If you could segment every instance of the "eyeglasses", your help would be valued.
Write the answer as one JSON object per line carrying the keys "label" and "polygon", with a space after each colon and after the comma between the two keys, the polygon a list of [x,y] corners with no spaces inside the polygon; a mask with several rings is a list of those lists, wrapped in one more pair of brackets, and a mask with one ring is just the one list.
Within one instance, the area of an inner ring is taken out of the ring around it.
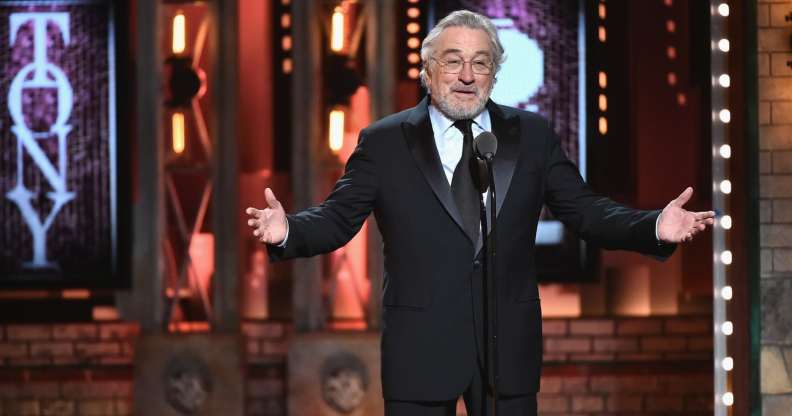
{"label": "eyeglasses", "polygon": [[463,69],[465,63],[470,63],[471,67],[473,73],[479,75],[489,75],[492,71],[492,63],[489,59],[476,58],[469,60],[464,60],[458,57],[454,57],[449,59],[438,59],[431,57],[434,60],[441,66],[443,72],[449,74],[459,74]]}

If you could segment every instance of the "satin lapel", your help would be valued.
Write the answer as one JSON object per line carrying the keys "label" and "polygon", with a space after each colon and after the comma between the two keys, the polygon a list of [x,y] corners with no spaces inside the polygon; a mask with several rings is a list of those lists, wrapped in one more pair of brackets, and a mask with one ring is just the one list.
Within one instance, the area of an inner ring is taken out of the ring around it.
{"label": "satin lapel", "polygon": [[424,98],[412,111],[406,122],[402,123],[403,132],[409,148],[418,166],[437,198],[448,213],[460,228],[461,232],[466,235],[459,212],[454,201],[448,181],[444,173],[435,142],[428,111],[428,98]]}
{"label": "satin lapel", "polygon": [[490,100],[487,105],[490,115],[493,133],[496,137],[498,141],[498,146],[496,155],[494,159],[494,169],[497,207],[496,216],[499,214],[509,190],[513,174],[518,160],[520,148],[519,143],[520,131],[519,118],[516,114],[506,115],[499,106]]}

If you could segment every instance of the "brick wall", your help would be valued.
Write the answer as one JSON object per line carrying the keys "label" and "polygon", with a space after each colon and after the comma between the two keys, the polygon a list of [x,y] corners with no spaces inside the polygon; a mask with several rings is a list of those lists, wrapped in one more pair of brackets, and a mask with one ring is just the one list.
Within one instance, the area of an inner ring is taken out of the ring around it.
{"label": "brick wall", "polygon": [[763,412],[764,416],[788,415],[792,405],[792,378],[789,371],[792,366],[792,272],[792,68],[786,64],[792,59],[792,23],[786,19],[792,12],[792,2],[787,0],[761,1],[756,2],[758,22],[758,57],[760,169],[760,218],[761,278],[760,286],[762,315],[761,388],[763,396]]}
{"label": "brick wall", "polygon": [[558,415],[649,414],[682,415],[711,414],[713,389],[711,364],[712,356],[712,325],[711,316],[689,317],[618,318],[606,319],[545,319],[544,324],[545,360],[539,400],[539,410],[542,415]]}
{"label": "brick wall", "polygon": [[[640,414],[692,415],[706,413],[711,405],[712,388],[711,371],[711,321],[709,317],[666,318],[548,319],[544,322],[545,361],[539,405],[542,415],[576,414],[581,416],[625,412]],[[0,325],[0,415],[131,415],[134,349],[138,326],[127,323],[103,323],[99,324],[37,325]],[[247,414],[252,415],[286,415],[286,356],[291,328],[283,323],[261,321],[244,323],[242,328],[247,351]]]}

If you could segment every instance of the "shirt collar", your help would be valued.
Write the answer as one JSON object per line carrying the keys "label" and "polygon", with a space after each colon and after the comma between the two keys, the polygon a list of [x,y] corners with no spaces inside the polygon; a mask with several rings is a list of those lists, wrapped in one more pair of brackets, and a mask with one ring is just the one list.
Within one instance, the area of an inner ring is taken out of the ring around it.
{"label": "shirt collar", "polygon": [[[452,127],[455,121],[450,119],[438,109],[434,105],[430,104],[428,108],[432,127],[435,128],[435,134],[443,135],[448,129]],[[477,116],[473,118],[474,128],[477,127],[483,131],[491,131],[491,123],[488,109],[485,107]]]}

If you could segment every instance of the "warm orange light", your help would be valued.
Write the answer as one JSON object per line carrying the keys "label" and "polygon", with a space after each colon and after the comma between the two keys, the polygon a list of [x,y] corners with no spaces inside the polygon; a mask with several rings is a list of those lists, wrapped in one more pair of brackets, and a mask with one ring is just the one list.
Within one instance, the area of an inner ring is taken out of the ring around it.
{"label": "warm orange light", "polygon": [[290,51],[292,47],[292,40],[291,36],[287,35],[286,35],[282,37],[281,41],[282,45],[282,49],[285,51]]}
{"label": "warm orange light", "polygon": [[415,68],[410,68],[407,72],[407,74],[408,78],[413,79],[418,79],[420,73],[419,69]]}
{"label": "warm orange light", "polygon": [[603,89],[607,87],[607,74],[603,71],[599,71],[598,76],[598,81],[599,87]]}
{"label": "warm orange light", "polygon": [[667,20],[666,24],[666,28],[669,33],[674,33],[676,30],[676,25],[674,20]]}
{"label": "warm orange light", "polygon": [[339,52],[343,49],[344,45],[344,23],[345,17],[340,7],[336,7],[332,15],[331,22],[331,50],[335,52]]}
{"label": "warm orange light", "polygon": [[172,26],[172,53],[177,54],[183,53],[186,47],[186,17],[180,12],[175,16],[173,17]]}
{"label": "warm orange light", "polygon": [[408,53],[407,59],[410,64],[416,64],[420,62],[420,55],[417,53],[410,53],[409,55]]}
{"label": "warm orange light", "polygon": [[678,93],[677,98],[678,104],[681,106],[685,106],[687,101],[686,96],[684,93]]}
{"label": "warm orange light", "polygon": [[598,128],[601,135],[603,135],[607,134],[608,128],[607,118],[605,117],[599,117],[598,124]]}
{"label": "warm orange light", "polygon": [[291,74],[293,69],[293,63],[291,58],[285,58],[282,62],[282,70],[284,74]]}
{"label": "warm orange light", "polygon": [[63,299],[89,299],[91,295],[90,291],[86,289],[72,289],[68,290],[63,290],[61,294]]}
{"label": "warm orange light", "polygon": [[406,28],[407,32],[411,34],[415,34],[419,32],[420,30],[420,26],[418,23],[412,22],[407,24]]}
{"label": "warm orange light", "polygon": [[335,154],[343,147],[344,131],[344,123],[345,115],[343,110],[332,110],[329,115],[329,147]]}
{"label": "warm orange light", "polygon": [[600,42],[606,42],[607,38],[606,29],[604,26],[599,26],[598,31],[598,38]]}
{"label": "warm orange light", "polygon": [[607,111],[607,96],[604,94],[599,94],[598,101],[599,110],[603,112]]}
{"label": "warm orange light", "polygon": [[290,14],[286,13],[285,13],[281,15],[281,18],[280,23],[282,28],[289,28],[291,25],[291,18]]}
{"label": "warm orange light", "polygon": [[410,18],[418,18],[420,15],[420,9],[419,9],[416,7],[412,7],[407,9],[407,16]]}
{"label": "warm orange light", "polygon": [[677,81],[677,77],[675,73],[673,72],[669,72],[667,75],[667,81],[670,86],[672,86],[676,85]]}
{"label": "warm orange light", "polygon": [[412,49],[417,49],[420,45],[420,39],[416,37],[410,37],[409,39],[408,37],[407,43],[408,47]]}
{"label": "warm orange light", "polygon": [[185,121],[184,114],[180,112],[176,112],[172,114],[172,146],[174,153],[179,154],[183,153],[185,149]]}
{"label": "warm orange light", "polygon": [[677,51],[675,47],[673,46],[668,46],[667,49],[667,56],[670,60],[674,60],[677,56]]}
{"label": "warm orange light", "polygon": [[606,17],[606,6],[604,3],[600,3],[598,7],[598,14],[600,19],[605,19]]}

